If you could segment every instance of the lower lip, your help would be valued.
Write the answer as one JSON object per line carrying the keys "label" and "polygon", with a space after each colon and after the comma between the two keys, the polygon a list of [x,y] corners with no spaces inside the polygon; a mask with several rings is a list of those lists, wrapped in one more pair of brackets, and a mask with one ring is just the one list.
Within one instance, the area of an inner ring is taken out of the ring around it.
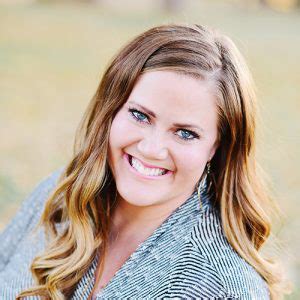
{"label": "lower lip", "polygon": [[129,155],[125,153],[123,156],[123,157],[125,161],[129,167],[129,170],[135,174],[142,178],[156,180],[164,179],[171,176],[173,172],[171,171],[167,171],[167,173],[163,175],[154,176],[144,175],[140,173],[134,168],[131,165],[129,161]]}

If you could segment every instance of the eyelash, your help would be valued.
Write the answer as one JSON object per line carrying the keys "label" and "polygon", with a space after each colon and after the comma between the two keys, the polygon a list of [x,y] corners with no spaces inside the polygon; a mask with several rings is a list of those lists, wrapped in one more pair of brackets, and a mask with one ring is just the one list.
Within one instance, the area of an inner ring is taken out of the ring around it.
{"label": "eyelash", "polygon": [[[145,116],[149,121],[149,117],[145,114],[136,109],[130,108],[128,110],[130,114],[135,121],[140,123],[144,123],[144,121],[138,118],[135,114],[135,113]],[[193,136],[193,138],[187,138],[180,136],[178,137],[182,139],[182,140],[189,141],[200,138],[198,134],[193,131],[188,130],[184,129],[177,129],[179,130],[187,132]]]}

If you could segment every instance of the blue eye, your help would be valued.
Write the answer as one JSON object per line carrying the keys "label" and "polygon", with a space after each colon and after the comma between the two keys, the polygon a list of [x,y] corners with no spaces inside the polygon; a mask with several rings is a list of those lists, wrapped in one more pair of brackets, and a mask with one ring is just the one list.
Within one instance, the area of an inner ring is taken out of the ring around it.
{"label": "blue eye", "polygon": [[[150,124],[149,119],[149,117],[145,114],[136,109],[132,108],[129,108],[128,111],[133,119],[137,122],[142,123],[146,123]],[[179,135],[177,134],[176,134],[179,138],[185,141],[191,141],[195,139],[199,139],[199,135],[195,132],[189,130],[183,129],[176,130],[183,133]]]}
{"label": "blue eye", "polygon": [[129,111],[134,119],[138,122],[145,123],[143,122],[149,118],[146,115],[139,111],[135,109],[129,109]]}
{"label": "blue eye", "polygon": [[181,131],[183,134],[178,136],[180,137],[180,138],[184,140],[193,140],[195,138],[199,138],[198,134],[197,134],[194,132],[187,130],[186,130],[181,129],[177,131]]}

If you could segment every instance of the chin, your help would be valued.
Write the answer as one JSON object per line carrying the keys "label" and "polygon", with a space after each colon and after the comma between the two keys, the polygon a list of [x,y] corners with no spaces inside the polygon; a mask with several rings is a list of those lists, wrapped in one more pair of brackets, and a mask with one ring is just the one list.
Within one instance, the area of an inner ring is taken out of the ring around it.
{"label": "chin", "polygon": [[150,191],[147,192],[146,190],[142,191],[142,188],[138,189],[134,188],[135,189],[131,189],[127,186],[124,188],[119,188],[118,186],[118,191],[123,200],[128,203],[135,206],[141,206],[139,207],[154,205],[161,202],[161,200],[162,194],[156,195],[157,194]]}

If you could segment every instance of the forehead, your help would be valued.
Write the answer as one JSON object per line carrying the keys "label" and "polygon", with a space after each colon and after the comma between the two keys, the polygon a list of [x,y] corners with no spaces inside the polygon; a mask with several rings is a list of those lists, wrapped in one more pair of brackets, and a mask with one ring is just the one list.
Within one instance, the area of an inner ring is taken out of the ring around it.
{"label": "forehead", "polygon": [[155,113],[157,117],[172,122],[191,122],[202,127],[212,127],[216,125],[217,121],[217,114],[216,103],[213,91],[212,83],[190,76],[169,71],[148,71],[140,76],[131,93],[127,102],[140,104],[144,106]]}

